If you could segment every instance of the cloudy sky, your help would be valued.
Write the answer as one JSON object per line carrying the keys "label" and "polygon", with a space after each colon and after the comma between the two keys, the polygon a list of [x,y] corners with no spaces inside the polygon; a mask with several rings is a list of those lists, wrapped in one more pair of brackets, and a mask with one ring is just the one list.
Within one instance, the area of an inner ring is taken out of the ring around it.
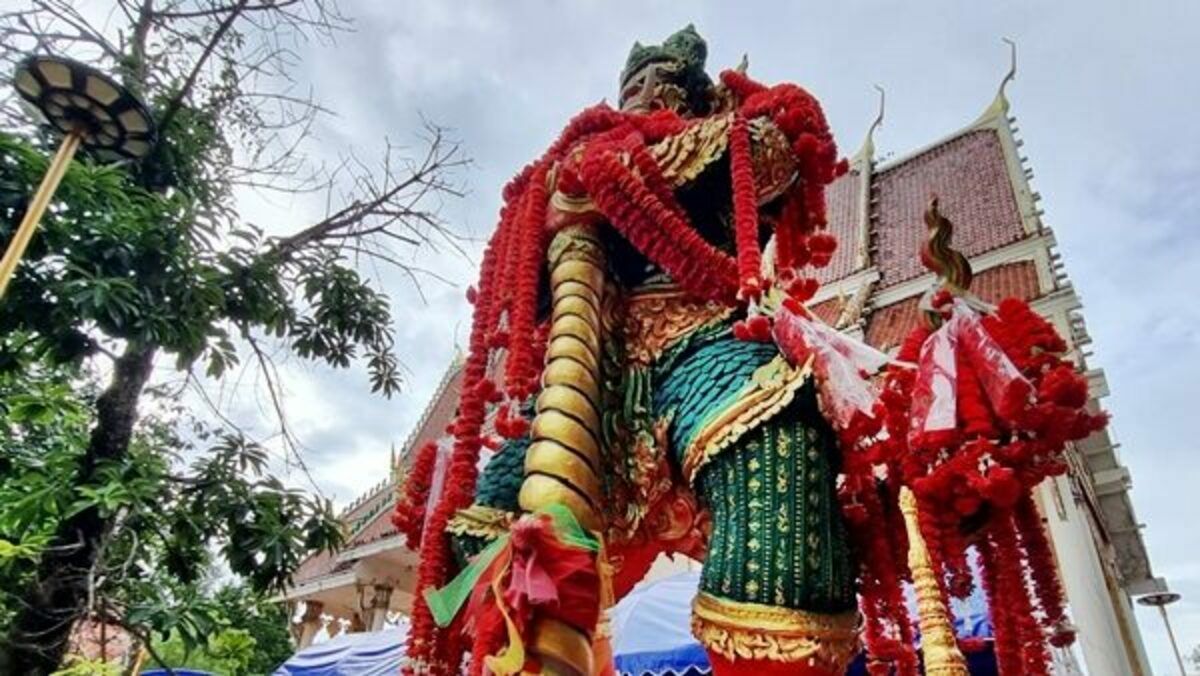
{"label": "cloudy sky", "polygon": [[[1200,206],[1199,46],[1200,5],[1193,3],[1008,3],[908,2],[850,3],[598,2],[431,2],[344,0],[342,9],[356,21],[356,30],[330,45],[305,46],[301,81],[338,114],[320,128],[321,152],[377,150],[382,138],[410,142],[421,115],[451,128],[475,164],[459,177],[470,190],[466,199],[445,205],[445,213],[464,234],[483,239],[491,230],[502,182],[549,143],[567,119],[580,108],[615,94],[616,77],[633,40],[656,41],[691,21],[710,42],[710,72],[734,65],[748,52],[753,76],[765,81],[797,80],[821,98],[844,153],[856,150],[876,107],[874,82],[888,90],[887,117],[876,142],[881,160],[925,145],[969,123],[990,102],[1008,61],[1002,35],[1020,43],[1018,78],[1008,91],[1050,227],[1054,228],[1072,280],[1084,300],[1096,364],[1108,371],[1115,436],[1134,479],[1133,497],[1156,571],[1185,599],[1170,610],[1184,650],[1200,644],[1200,542],[1190,495],[1200,484],[1200,451],[1194,429],[1200,379],[1200,310],[1195,300],[1200,241],[1195,229]],[[389,447],[404,440],[469,326],[463,289],[474,277],[474,261],[451,255],[418,257],[459,285],[428,284],[423,303],[400,277],[384,272],[381,278],[396,299],[395,324],[410,380],[406,393],[389,401],[370,395],[362,372],[336,374],[295,364],[288,366],[288,406],[307,448],[309,463],[324,491],[342,503],[386,476]],[[267,225],[309,216],[313,205],[246,196],[248,210]],[[1174,670],[1158,615],[1137,611],[1155,672]]]}

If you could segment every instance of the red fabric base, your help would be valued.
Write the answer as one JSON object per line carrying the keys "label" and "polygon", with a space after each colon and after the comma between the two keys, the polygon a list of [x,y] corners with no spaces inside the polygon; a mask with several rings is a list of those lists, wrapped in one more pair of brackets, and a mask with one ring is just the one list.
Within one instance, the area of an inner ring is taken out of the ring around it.
{"label": "red fabric base", "polygon": [[843,676],[823,667],[810,665],[805,662],[779,662],[767,660],[746,659],[730,660],[719,654],[709,650],[708,653],[714,676]]}

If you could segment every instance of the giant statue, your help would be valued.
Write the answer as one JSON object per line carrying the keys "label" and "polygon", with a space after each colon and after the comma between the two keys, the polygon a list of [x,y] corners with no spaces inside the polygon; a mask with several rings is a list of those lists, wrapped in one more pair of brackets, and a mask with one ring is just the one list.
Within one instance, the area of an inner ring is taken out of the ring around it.
{"label": "giant statue", "polygon": [[799,85],[760,85],[739,66],[713,81],[705,70],[706,44],[690,25],[657,46],[634,44],[621,75],[617,109],[600,103],[572,119],[556,142],[508,184],[497,229],[484,252],[479,284],[470,291],[474,317],[451,448],[439,472],[435,444],[419,450],[399,501],[395,522],[422,554],[407,669],[416,674],[599,674],[611,671],[603,611],[643,577],[658,554],[681,553],[704,563],[691,626],[718,674],[840,674],[865,645],[872,673],[917,673],[918,659],[901,589],[906,580],[917,585],[926,670],[965,674],[948,625],[946,599],[971,591],[966,549],[978,551],[1008,673],[1046,673],[1046,643],[1069,640],[1058,582],[1047,559],[1049,548],[1029,489],[1046,476],[1061,471],[1061,446],[1103,423],[1083,410],[1078,381],[1051,327],[1015,300],[991,308],[970,294],[970,266],[947,245],[951,225],[931,205],[924,260],[939,280],[922,301],[927,321],[893,358],[839,335],[808,313],[804,304],[816,292],[815,269],[828,263],[837,242],[826,232],[824,188],[845,170],[818,101]]}

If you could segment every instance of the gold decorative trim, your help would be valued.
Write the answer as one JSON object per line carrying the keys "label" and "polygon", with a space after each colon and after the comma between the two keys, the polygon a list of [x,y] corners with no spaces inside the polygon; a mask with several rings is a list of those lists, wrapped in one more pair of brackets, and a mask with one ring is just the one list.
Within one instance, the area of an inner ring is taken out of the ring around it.
{"label": "gold decorative trim", "polygon": [[519,505],[526,511],[534,511],[542,506],[559,503],[567,507],[577,518],[582,526],[589,531],[599,531],[603,526],[603,518],[592,503],[568,482],[560,478],[544,474],[531,474],[524,477],[518,496]]}
{"label": "gold decorative trim", "polygon": [[539,440],[529,446],[524,465],[525,474],[538,473],[549,475],[572,486],[585,496],[599,496],[603,494],[603,488],[600,479],[594,470],[580,454],[565,452],[563,446],[555,442]]}
{"label": "gold decorative trim", "polygon": [[749,121],[749,133],[751,144],[752,164],[754,171],[759,205],[768,203],[783,194],[795,181],[797,174],[796,156],[787,137],[768,117],[758,117]]}
{"label": "gold decorative trim", "polygon": [[591,214],[597,211],[596,207],[592,200],[586,196],[569,195],[560,191],[555,191],[552,195],[550,201],[550,206],[555,210],[566,213],[573,214]]}
{"label": "gold decorative trim", "polygon": [[[534,440],[548,440],[556,442],[556,447],[566,449],[586,459],[590,466],[595,467],[599,465],[601,454],[601,448],[596,431],[588,428],[583,422],[558,408],[546,408],[540,411],[532,424],[531,430]],[[555,399],[547,397],[539,400],[557,404]]]}
{"label": "gold decorative trim", "polygon": [[536,399],[536,404],[539,410],[569,411],[571,416],[587,431],[594,433],[600,429],[601,422],[599,413],[590,399],[585,395],[577,390],[562,387],[543,390]]}
{"label": "gold decorative trim", "polygon": [[685,295],[676,287],[639,291],[630,296],[622,332],[628,362],[636,365],[649,366],[678,341],[700,327],[726,318],[733,312],[732,308],[713,302],[700,301]]}
{"label": "gold decorative trim", "polygon": [[708,116],[700,122],[692,125],[682,132],[665,138],[649,148],[650,152],[658,164],[664,177],[673,185],[678,187],[690,182],[700,175],[710,164],[718,159],[725,153],[728,143],[729,130],[732,125],[733,114],[725,114]]}
{"label": "gold decorative trim", "polygon": [[805,662],[827,668],[833,673],[843,673],[859,650],[859,615],[856,611],[834,614],[815,613],[810,611],[728,600],[700,591],[693,603],[692,632],[701,644],[729,659],[769,660],[775,662]]}
{"label": "gold decorative trim", "polygon": [[756,371],[750,385],[736,395],[736,401],[718,414],[702,427],[684,453],[683,474],[689,482],[693,481],[698,471],[723,449],[779,412],[793,401],[797,390],[812,376],[811,359],[798,368],[793,366],[779,354],[773,360]]}
{"label": "gold decorative trim", "polygon": [[510,526],[517,516],[513,513],[483,505],[475,504],[457,511],[447,524],[446,531],[456,535],[464,535],[480,537],[491,540],[508,532]]}

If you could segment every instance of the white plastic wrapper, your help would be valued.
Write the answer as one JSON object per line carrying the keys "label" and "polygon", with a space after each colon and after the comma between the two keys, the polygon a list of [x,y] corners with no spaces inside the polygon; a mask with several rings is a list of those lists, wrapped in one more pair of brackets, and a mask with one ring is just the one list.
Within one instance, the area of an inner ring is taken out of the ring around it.
{"label": "white plastic wrapper", "polygon": [[885,353],[847,336],[817,320],[805,317],[781,307],[775,315],[774,336],[778,346],[793,364],[803,364],[811,357],[824,411],[836,429],[847,429],[856,413],[870,418],[879,393],[870,378],[892,360]]}

